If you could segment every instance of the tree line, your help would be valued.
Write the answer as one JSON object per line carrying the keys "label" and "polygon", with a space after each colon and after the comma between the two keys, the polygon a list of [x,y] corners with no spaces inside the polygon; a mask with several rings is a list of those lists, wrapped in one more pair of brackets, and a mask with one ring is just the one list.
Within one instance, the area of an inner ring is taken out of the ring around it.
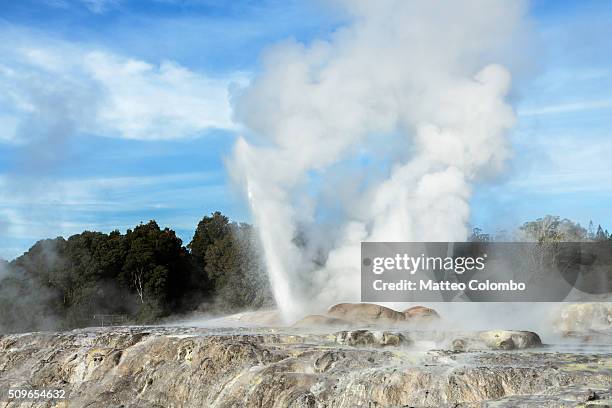
{"label": "tree line", "polygon": [[[198,224],[192,240],[185,246],[172,229],[162,228],[154,221],[139,225],[122,233],[116,230],[109,234],[87,231],[65,239],[61,237],[39,241],[21,256],[11,262],[0,260],[0,333],[42,330],[60,330],[101,324],[106,316],[122,316],[127,323],[152,323],[171,315],[197,311],[216,314],[273,306],[273,300],[259,246],[253,227],[247,224],[232,222],[219,211],[203,218]],[[511,234],[505,231],[489,234],[475,227],[469,240],[474,241],[490,241],[525,240],[545,242],[612,241],[610,234],[599,225],[596,229],[592,223],[586,228],[570,220],[551,215],[525,223]]]}
{"label": "tree line", "polygon": [[486,233],[480,228],[473,228],[469,241],[478,242],[501,241],[525,241],[548,242],[595,242],[612,241],[612,235],[599,224],[596,229],[594,224],[591,220],[587,229],[578,223],[568,219],[557,216],[548,215],[533,221],[526,222],[519,227],[517,231],[509,232],[504,230],[498,231],[494,234]]}
{"label": "tree line", "polygon": [[271,306],[273,302],[255,234],[251,225],[232,222],[219,211],[200,220],[191,242],[185,245],[172,229],[162,228],[154,221],[139,225],[123,234],[116,230],[108,234],[86,231],[65,239],[61,237],[38,241],[25,253],[11,262],[0,261],[0,332],[44,330],[57,330],[96,325],[106,316],[124,316],[129,323],[151,323],[172,314],[199,311],[213,313],[226,313],[243,309]]}

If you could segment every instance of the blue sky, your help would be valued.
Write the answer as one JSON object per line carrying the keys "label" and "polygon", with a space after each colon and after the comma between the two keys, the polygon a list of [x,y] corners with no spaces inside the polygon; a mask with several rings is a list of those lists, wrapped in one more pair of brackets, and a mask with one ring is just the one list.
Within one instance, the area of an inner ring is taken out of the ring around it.
{"label": "blue sky", "polygon": [[[228,100],[232,88],[245,84],[258,70],[259,55],[270,45],[289,38],[306,43],[327,36],[347,19],[325,1],[271,0],[257,1],[185,0],[26,0],[0,2],[0,256],[11,260],[40,238],[68,235],[85,230],[120,231],[151,219],[176,230],[187,243],[200,217],[218,209],[240,222],[250,220],[243,198],[231,187],[223,164],[238,134]],[[531,15],[538,38],[529,74],[518,80],[514,96],[519,122],[511,137],[516,153],[505,176],[475,188],[472,223],[488,230],[510,227],[546,214],[557,214],[587,224],[590,219],[612,229],[612,179],[611,174],[612,136],[612,4],[605,0],[568,2],[535,0],[531,4]]]}

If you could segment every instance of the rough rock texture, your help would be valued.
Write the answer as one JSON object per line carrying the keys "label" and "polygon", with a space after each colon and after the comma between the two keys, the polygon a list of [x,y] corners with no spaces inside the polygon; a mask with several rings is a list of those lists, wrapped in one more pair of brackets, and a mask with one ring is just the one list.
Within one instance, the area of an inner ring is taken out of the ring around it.
{"label": "rough rock texture", "polygon": [[387,331],[381,332],[374,332],[367,330],[354,330],[352,331],[343,331],[335,333],[334,337],[336,342],[343,345],[354,346],[396,346],[409,344],[411,341],[405,337],[402,333],[395,333]]}
{"label": "rough rock texture", "polygon": [[435,322],[441,320],[439,314],[433,309],[421,306],[412,307],[403,312],[400,312],[380,305],[364,303],[341,303],[331,307],[325,315],[309,315],[294,323],[293,327],[313,328],[322,327],[355,328],[355,327],[368,328],[398,328],[412,326],[420,326],[425,327]]}
{"label": "rough rock texture", "polygon": [[[573,354],[540,348],[517,351],[478,351],[456,352],[437,349],[447,339],[458,337],[452,333],[429,332],[353,330],[315,334],[298,329],[209,329],[157,327],[126,327],[120,328],[88,329],[62,333],[39,333],[0,336],[0,391],[12,387],[31,388],[63,388],[70,394],[70,400],[54,405],[48,401],[0,403],[0,407],[125,407],[235,407],[296,408],[333,407],[344,408],[367,407],[566,407],[612,404],[612,353],[608,350],[595,353]],[[416,346],[421,341],[435,341],[435,347],[424,350]],[[464,338],[479,338],[482,333],[463,333]]]}
{"label": "rough rock texture", "polygon": [[498,350],[517,350],[542,347],[542,343],[540,338],[536,333],[528,331],[491,330],[473,333],[463,334],[452,341],[449,348],[456,351]]}
{"label": "rough rock texture", "polygon": [[357,324],[362,324],[393,325],[406,320],[405,314],[386,307],[374,304],[362,303],[341,303],[331,307],[327,313],[328,316],[345,320]]}
{"label": "rough rock texture", "polygon": [[428,321],[440,319],[439,314],[433,309],[427,307],[421,306],[415,306],[407,309],[403,312],[408,320],[419,320]]}
{"label": "rough rock texture", "polygon": [[485,331],[480,333],[479,337],[489,348],[501,350],[509,350],[530,348],[543,346],[540,338],[536,333],[527,331],[518,331],[496,330],[492,331]]}
{"label": "rough rock texture", "polygon": [[612,331],[612,303],[605,303],[580,303],[563,305],[558,311],[554,321],[555,329],[563,333],[594,331]]}

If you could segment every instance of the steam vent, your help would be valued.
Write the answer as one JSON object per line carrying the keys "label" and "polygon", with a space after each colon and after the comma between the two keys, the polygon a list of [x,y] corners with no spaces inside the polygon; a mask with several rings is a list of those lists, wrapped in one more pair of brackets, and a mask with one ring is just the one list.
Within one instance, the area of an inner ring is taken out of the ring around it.
{"label": "steam vent", "polygon": [[[269,324],[273,312],[252,312],[217,320],[213,327],[111,327],[55,333],[45,332],[1,336],[0,341],[0,386],[66,390],[68,399],[54,403],[59,407],[363,407],[374,405],[381,407],[445,407],[494,405],[501,407],[531,407],[588,406],[605,406],[612,403],[612,349],[599,346],[612,335],[610,321],[601,326],[603,312],[610,318],[612,310],[604,311],[593,305],[567,305],[554,317],[560,331],[549,339],[573,339],[562,347],[533,332],[513,330],[461,331],[444,329],[448,322],[435,310],[420,305],[401,311],[370,304],[337,304],[325,314],[307,316],[291,326],[258,326],[262,322]],[[598,330],[583,327],[579,331],[573,321],[575,312],[593,320]],[[48,401],[21,406],[47,407]],[[228,327],[237,322],[251,327]]]}

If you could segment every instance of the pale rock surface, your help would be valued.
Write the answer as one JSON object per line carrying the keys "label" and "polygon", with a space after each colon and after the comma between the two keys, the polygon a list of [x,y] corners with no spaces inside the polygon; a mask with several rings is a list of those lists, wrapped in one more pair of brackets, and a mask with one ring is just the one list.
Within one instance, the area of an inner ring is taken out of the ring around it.
{"label": "pale rock surface", "polygon": [[440,319],[439,315],[434,309],[422,306],[415,306],[407,309],[403,312],[408,320],[413,320],[432,321]]}
{"label": "pale rock surface", "polygon": [[[0,407],[136,408],[207,407],[309,408],[402,407],[570,407],[612,404],[612,353],[580,354],[549,352],[542,348],[508,351],[475,351],[455,352],[441,349],[443,339],[452,338],[452,333],[430,332],[350,330],[317,334],[301,329],[271,329],[253,328],[213,329],[178,327],[118,327],[79,330],[61,333],[36,333],[0,336],[0,390],[11,387],[67,389],[71,399],[55,405],[48,401],[0,403]],[[511,339],[516,344],[535,344],[535,337],[516,337],[516,332],[496,332],[504,335],[494,339]],[[434,350],[418,350],[412,340],[426,340],[438,342]],[[465,338],[479,338],[483,333],[463,333]]]}
{"label": "pale rock surface", "polygon": [[396,311],[387,307],[374,304],[364,303],[341,303],[331,307],[327,313],[328,316],[349,321],[355,324],[368,324],[387,325],[392,326],[405,321],[406,317],[404,313]]}
{"label": "pale rock surface", "polygon": [[599,303],[582,303],[568,304],[561,306],[554,317],[554,325],[556,330],[563,333],[576,332],[603,331],[612,331],[612,303],[603,302]]}
{"label": "pale rock surface", "polygon": [[489,348],[497,350],[510,350],[531,348],[543,346],[540,338],[536,333],[528,331],[493,330],[491,331],[480,332],[479,337]]}

